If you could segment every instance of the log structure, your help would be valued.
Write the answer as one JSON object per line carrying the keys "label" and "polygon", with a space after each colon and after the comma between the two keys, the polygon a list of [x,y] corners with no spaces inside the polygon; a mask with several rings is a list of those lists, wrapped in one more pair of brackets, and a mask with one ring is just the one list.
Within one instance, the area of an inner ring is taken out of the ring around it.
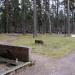
{"label": "log structure", "polygon": [[18,59],[19,61],[28,62],[30,57],[30,56],[31,51],[30,53],[31,49],[30,47],[22,46],[16,46],[8,45],[4,45],[0,44],[0,56],[6,58],[13,60],[14,60]]}

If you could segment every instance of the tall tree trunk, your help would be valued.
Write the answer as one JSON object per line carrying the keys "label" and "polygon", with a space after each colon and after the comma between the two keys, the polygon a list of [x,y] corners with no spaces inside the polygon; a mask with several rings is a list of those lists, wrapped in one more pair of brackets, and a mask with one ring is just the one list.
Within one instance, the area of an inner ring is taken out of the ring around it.
{"label": "tall tree trunk", "polygon": [[74,8],[72,12],[72,14],[73,24],[72,22],[73,28],[73,33],[75,33],[75,0],[74,1],[74,6],[73,4]]}
{"label": "tall tree trunk", "polygon": [[34,12],[34,26],[33,37],[36,37],[37,35],[37,15],[36,4],[36,0],[33,0],[33,4]]}
{"label": "tall tree trunk", "polygon": [[59,33],[59,26],[58,17],[59,19],[58,14],[59,4],[59,0],[57,0],[57,9],[56,13],[57,21],[57,33]]}
{"label": "tall tree trunk", "polygon": [[51,23],[51,19],[49,15],[49,32],[51,35],[52,31],[51,26],[52,28]]}
{"label": "tall tree trunk", "polygon": [[21,2],[22,8],[22,33],[25,34],[26,32],[26,13],[25,8],[26,8],[25,4],[25,0],[22,0],[22,4]]}
{"label": "tall tree trunk", "polygon": [[68,35],[70,35],[70,1],[68,0],[67,3],[67,7],[68,5],[67,10],[67,18],[68,30]]}
{"label": "tall tree trunk", "polygon": [[8,33],[8,29],[9,23],[9,13],[8,15],[9,11],[8,13],[9,1],[7,0],[5,0],[4,5],[5,3],[5,8],[6,12],[5,10],[6,14],[6,33]]}
{"label": "tall tree trunk", "polygon": [[47,0],[47,5],[46,3],[47,7],[47,13],[48,11],[47,15],[49,23],[49,33],[51,34],[52,29],[51,28],[51,18],[50,14],[51,16],[50,4],[49,0]]}

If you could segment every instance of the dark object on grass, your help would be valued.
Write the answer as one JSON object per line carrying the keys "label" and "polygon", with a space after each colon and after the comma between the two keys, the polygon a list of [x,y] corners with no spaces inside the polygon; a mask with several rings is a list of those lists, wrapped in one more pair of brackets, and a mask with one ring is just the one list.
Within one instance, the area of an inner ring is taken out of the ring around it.
{"label": "dark object on grass", "polygon": [[35,44],[39,44],[43,45],[45,43],[41,40],[35,40]]}

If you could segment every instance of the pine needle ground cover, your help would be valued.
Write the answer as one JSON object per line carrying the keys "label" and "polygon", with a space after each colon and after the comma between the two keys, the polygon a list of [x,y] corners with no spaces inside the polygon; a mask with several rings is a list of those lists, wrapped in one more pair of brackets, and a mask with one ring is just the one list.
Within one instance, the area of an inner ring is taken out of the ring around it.
{"label": "pine needle ground cover", "polygon": [[[75,38],[69,37],[65,37],[61,35],[47,35],[49,34],[45,35],[38,35],[38,37],[34,38],[33,39],[33,35],[28,34],[26,35],[19,35],[16,40],[9,42],[13,45],[24,46],[28,46],[32,47],[32,53],[35,53],[47,56],[54,57],[62,57],[66,55],[75,50]],[[42,40],[44,43],[44,45],[35,44],[35,40],[37,39],[38,40]]]}

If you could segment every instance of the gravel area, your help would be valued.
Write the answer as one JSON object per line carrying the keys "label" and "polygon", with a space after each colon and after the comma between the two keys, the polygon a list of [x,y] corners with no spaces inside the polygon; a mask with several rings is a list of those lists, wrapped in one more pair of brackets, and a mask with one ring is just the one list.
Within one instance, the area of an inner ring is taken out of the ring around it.
{"label": "gravel area", "polygon": [[42,56],[37,55],[33,55],[32,57],[34,61],[35,60],[36,61],[34,66],[30,67],[28,67],[25,69],[15,74],[16,75],[75,75],[75,52],[63,58],[59,59],[54,59]]}

